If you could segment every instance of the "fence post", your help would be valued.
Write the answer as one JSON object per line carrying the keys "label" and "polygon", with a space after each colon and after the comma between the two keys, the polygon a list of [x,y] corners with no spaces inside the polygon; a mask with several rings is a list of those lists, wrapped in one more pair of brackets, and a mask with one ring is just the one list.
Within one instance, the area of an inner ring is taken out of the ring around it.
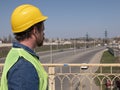
{"label": "fence post", "polygon": [[55,67],[49,67],[49,72],[48,70],[49,74],[49,86],[50,90],[55,90]]}

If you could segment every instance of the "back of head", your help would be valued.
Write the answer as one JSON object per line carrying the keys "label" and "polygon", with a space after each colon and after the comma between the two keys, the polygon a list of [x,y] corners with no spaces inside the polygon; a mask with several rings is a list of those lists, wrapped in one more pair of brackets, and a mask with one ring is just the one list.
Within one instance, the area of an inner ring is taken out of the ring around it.
{"label": "back of head", "polygon": [[11,16],[11,22],[12,32],[14,33],[18,33],[23,32],[35,24],[39,22],[41,22],[47,19],[47,17],[43,15],[41,11],[36,7],[32,5],[28,4],[24,4],[19,6],[13,11],[13,12]]}

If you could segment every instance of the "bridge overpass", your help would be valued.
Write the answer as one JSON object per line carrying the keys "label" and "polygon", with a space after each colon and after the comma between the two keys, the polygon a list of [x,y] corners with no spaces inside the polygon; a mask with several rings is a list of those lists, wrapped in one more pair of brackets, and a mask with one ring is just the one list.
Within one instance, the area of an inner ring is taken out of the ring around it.
{"label": "bridge overpass", "polygon": [[[102,47],[98,47],[100,48],[85,49],[73,50],[62,51],[53,53],[49,52],[45,53],[42,52],[38,53],[40,55],[40,59],[49,75],[49,85],[51,89],[52,90],[103,90],[104,86],[106,89],[106,86],[105,86],[108,79],[110,81],[110,85],[108,88],[111,90],[113,90],[115,84],[114,84],[116,80],[120,80],[120,74],[119,70],[120,66],[119,64],[99,64],[102,54],[106,49]],[[1,70],[0,72],[2,73],[2,69],[4,64],[0,64]],[[108,67],[108,70],[106,71],[104,71],[104,67]],[[88,69],[82,68],[80,68],[84,66],[84,67],[88,67]],[[98,72],[96,72],[97,69],[101,70]],[[118,69],[114,69],[114,68],[118,68]],[[115,71],[116,70],[118,71]]]}

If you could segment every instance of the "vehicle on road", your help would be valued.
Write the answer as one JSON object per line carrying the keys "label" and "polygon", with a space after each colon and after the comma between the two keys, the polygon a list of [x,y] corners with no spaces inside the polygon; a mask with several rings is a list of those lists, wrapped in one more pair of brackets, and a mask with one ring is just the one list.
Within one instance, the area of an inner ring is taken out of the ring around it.
{"label": "vehicle on road", "polygon": [[81,63],[84,65],[80,67],[82,70],[87,70],[88,68],[89,67],[83,64],[88,64],[86,63]]}

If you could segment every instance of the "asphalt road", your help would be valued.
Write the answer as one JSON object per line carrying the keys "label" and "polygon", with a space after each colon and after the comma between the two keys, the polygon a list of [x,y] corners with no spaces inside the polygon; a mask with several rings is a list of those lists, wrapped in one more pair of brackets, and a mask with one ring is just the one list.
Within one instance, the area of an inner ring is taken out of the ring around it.
{"label": "asphalt road", "polygon": [[[40,54],[39,52],[40,56],[40,61],[43,63],[49,63],[53,62],[54,63],[90,63],[93,57],[99,52],[105,49],[105,47],[99,47],[95,48],[81,49],[75,50],[71,49],[71,50],[52,53],[50,51],[48,54],[48,51],[46,55],[45,53],[43,54],[44,53]],[[79,88],[81,84],[80,85],[80,80],[78,80],[84,76],[81,76],[77,77],[75,79],[73,74],[69,75],[58,75],[55,79],[55,90],[75,90],[79,90]],[[90,86],[89,87],[90,83],[85,81],[88,81],[86,78],[83,83],[82,81],[82,86],[83,90],[89,90]],[[63,73],[69,73],[69,67],[63,67],[62,70]],[[79,67],[74,67],[76,68],[72,68],[72,72],[77,73],[81,70],[80,69]],[[58,72],[61,70],[58,68],[57,67],[55,71]],[[74,79],[72,82],[72,85],[71,85],[70,81],[73,77]],[[59,86],[62,84],[63,86]],[[95,85],[94,88],[96,87]],[[70,87],[72,86],[72,88]],[[62,89],[60,88],[62,87]]]}
{"label": "asphalt road", "polygon": [[52,51],[48,52],[43,54],[44,53],[39,53],[40,59],[41,62],[44,63],[89,63],[92,57],[98,52],[106,48],[104,47],[96,47],[98,48],[93,48],[83,49],[79,49],[73,50],[75,49],[64,50],[66,51],[62,50],[64,51],[55,52],[55,53]]}
{"label": "asphalt road", "polygon": [[[84,49],[74,49],[62,50],[54,51],[40,52],[38,54],[40,58],[40,61],[43,63],[89,63],[92,57],[98,52],[106,48],[102,47],[97,47],[99,48],[94,48],[88,49],[90,48]],[[4,63],[4,59],[6,58],[0,58],[0,63]]]}

